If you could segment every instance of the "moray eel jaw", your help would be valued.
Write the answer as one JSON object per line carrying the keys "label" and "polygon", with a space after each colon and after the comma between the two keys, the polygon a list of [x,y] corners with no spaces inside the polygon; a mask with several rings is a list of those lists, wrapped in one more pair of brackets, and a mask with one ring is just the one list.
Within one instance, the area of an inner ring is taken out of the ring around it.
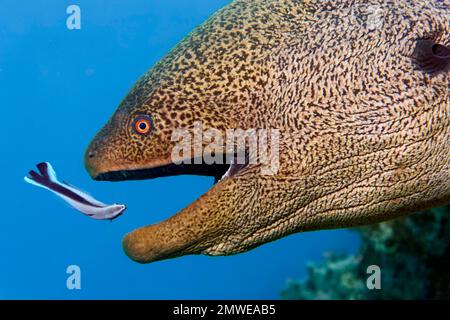
{"label": "moray eel jaw", "polygon": [[[220,178],[228,166],[172,166],[171,154],[177,144],[170,138],[179,129],[195,132],[195,122],[200,121],[205,129],[214,129],[224,134],[229,129],[274,128],[280,130],[279,153],[279,171],[265,176],[258,165],[253,164],[234,170],[193,203],[165,221],[136,230],[125,236],[123,246],[127,255],[135,261],[143,263],[190,254],[229,255],[244,252],[263,244],[297,232],[350,227],[380,222],[450,202],[450,108],[449,97],[450,33],[448,1],[399,0],[392,2],[380,0],[235,0],[193,31],[137,82],[104,127],[93,140],[86,154],[86,168],[94,179],[115,181],[152,178],[180,174],[201,174]],[[185,158],[198,158],[195,153]]]}
{"label": "moray eel jaw", "polygon": [[192,254],[208,253],[209,248],[219,245],[225,241],[228,235],[232,235],[232,230],[227,227],[228,221],[232,221],[232,214],[227,209],[223,210],[218,206],[211,207],[211,203],[217,203],[217,201],[227,201],[225,195],[232,190],[235,182],[231,179],[226,179],[221,181],[212,188],[192,204],[177,214],[162,222],[161,223],[140,228],[126,235],[123,241],[123,247],[126,254],[135,261],[141,263],[145,263]]}
{"label": "moray eel jaw", "polygon": [[[146,168],[134,169],[128,167],[121,169],[117,166],[112,166],[109,171],[102,167],[102,171],[95,167],[96,162],[109,163],[92,156],[93,150],[92,145],[86,153],[86,166],[94,179],[100,181],[118,181],[151,179],[179,175],[201,175],[214,177],[216,181],[213,187],[188,207],[163,222],[138,229],[125,236],[123,246],[125,253],[133,260],[140,263],[146,263],[191,254],[208,254],[215,255],[236,253],[248,250],[246,246],[240,246],[231,253],[227,238],[236,234],[234,227],[234,221],[239,218],[239,203],[242,199],[241,194],[236,191],[243,176],[256,181],[256,175],[247,175],[246,170],[250,169],[250,165],[237,165],[233,164],[211,165],[201,164],[193,165],[176,165],[171,162],[165,165],[155,166],[146,165]],[[219,204],[223,202],[223,207]]]}
{"label": "moray eel jaw", "polygon": [[132,169],[128,168],[123,170],[117,169],[110,171],[97,174],[93,173],[94,180],[101,181],[114,181],[114,182],[130,180],[145,180],[157,178],[181,175],[193,175],[214,177],[216,182],[220,180],[226,173],[230,169],[230,165],[226,164],[216,164],[212,165],[202,164],[175,164],[172,162],[157,166],[149,167],[138,169]]}

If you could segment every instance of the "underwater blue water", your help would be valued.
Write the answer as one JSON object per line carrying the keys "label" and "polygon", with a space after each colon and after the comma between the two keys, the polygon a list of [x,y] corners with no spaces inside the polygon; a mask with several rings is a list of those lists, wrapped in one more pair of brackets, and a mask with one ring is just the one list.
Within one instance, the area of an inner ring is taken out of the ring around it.
{"label": "underwater blue water", "polygon": [[[124,255],[120,244],[123,235],[135,228],[163,220],[194,201],[212,185],[212,178],[187,176],[166,178],[147,181],[115,183],[92,181],[84,169],[82,159],[85,148],[95,133],[105,122],[128,90],[139,77],[190,31],[228,1],[220,0],[153,0],[149,1],[91,0],[78,1],[48,0],[21,1],[13,0],[0,0],[0,69],[1,147],[0,280],[0,299],[229,299],[233,298],[276,299],[288,278],[301,278],[305,276],[308,261],[320,259],[325,251],[355,251],[359,244],[357,235],[345,230],[325,231],[292,235],[244,254],[228,257],[191,256],[145,265],[135,264]],[[109,203],[119,202],[128,204],[128,211],[113,223],[91,220],[70,208],[49,192],[24,183],[23,176],[39,161],[51,161],[60,176],[92,193],[99,199]],[[81,30],[68,30],[66,26],[66,7],[75,3],[81,7]],[[77,264],[81,269],[81,290],[68,290],[66,286],[66,267]]]}

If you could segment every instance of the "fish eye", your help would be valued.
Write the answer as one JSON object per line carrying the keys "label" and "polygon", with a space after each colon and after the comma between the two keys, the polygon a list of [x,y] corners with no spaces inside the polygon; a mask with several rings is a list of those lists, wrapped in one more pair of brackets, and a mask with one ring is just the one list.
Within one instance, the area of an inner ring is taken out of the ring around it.
{"label": "fish eye", "polygon": [[148,135],[151,131],[153,129],[153,125],[151,117],[147,116],[138,116],[135,120],[133,124],[133,130],[137,133],[141,135]]}

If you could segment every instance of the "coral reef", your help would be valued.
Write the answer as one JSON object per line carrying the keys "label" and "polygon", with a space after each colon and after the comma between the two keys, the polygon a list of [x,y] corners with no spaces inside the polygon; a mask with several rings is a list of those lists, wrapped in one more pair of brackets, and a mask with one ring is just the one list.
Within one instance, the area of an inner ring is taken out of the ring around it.
{"label": "coral reef", "polygon": [[[442,207],[379,224],[357,228],[356,231],[361,235],[362,241],[361,247],[355,255],[332,253],[327,253],[323,262],[308,265],[308,277],[303,280],[290,280],[280,295],[284,299],[450,299],[450,207]],[[381,269],[381,290],[369,290],[366,285],[366,281],[369,276],[366,268],[371,265],[378,265]]]}

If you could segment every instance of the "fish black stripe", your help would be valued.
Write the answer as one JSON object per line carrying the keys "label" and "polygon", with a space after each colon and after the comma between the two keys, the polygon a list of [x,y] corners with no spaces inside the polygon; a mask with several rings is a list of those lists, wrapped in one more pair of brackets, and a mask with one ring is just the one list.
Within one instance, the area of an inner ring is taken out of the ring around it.
{"label": "fish black stripe", "polygon": [[63,195],[73,200],[81,203],[87,205],[98,208],[102,208],[102,206],[97,205],[90,202],[84,198],[70,190],[61,185],[60,184],[49,181],[48,185],[47,186],[54,191]]}

